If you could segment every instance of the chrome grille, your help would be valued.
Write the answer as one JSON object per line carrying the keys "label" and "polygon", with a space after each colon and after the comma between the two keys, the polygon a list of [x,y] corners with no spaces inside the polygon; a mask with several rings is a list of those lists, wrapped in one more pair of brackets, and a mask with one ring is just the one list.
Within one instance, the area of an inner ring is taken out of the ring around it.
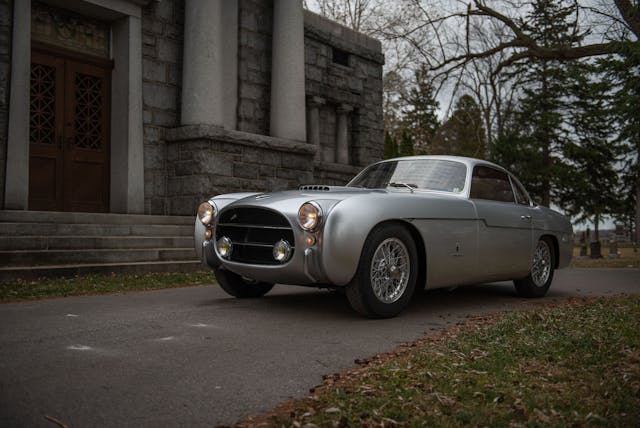
{"label": "chrome grille", "polygon": [[215,232],[216,241],[225,235],[232,241],[233,249],[230,260],[235,262],[252,264],[275,265],[281,264],[273,258],[273,245],[281,240],[285,240],[294,247],[295,243],[293,230],[287,219],[277,212],[261,208],[234,208],[222,212],[216,225]]}

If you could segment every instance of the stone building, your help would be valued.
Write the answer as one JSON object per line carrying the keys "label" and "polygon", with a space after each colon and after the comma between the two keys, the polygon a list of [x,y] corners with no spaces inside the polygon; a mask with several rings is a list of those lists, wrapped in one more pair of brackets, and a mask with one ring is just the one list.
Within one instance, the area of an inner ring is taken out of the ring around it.
{"label": "stone building", "polygon": [[278,190],[309,183],[343,184],[363,166],[382,158],[382,56],[380,43],[303,9],[301,0],[0,0],[0,208],[7,210],[92,212],[169,215],[192,215],[199,200],[222,192]]}

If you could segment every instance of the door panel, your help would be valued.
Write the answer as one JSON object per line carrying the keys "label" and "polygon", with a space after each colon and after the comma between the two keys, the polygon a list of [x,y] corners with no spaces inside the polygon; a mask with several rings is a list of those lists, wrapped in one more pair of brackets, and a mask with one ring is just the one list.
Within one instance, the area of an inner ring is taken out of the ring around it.
{"label": "door panel", "polygon": [[525,276],[529,270],[532,256],[532,208],[516,204],[483,200],[474,200],[480,222],[479,239],[480,246],[479,259],[479,267],[486,275],[488,280]]}
{"label": "door panel", "polygon": [[110,68],[104,67],[34,50],[32,54],[31,79],[30,150],[29,177],[29,208],[35,210],[106,212],[109,208],[109,183],[110,165],[109,148],[110,102]]}
{"label": "door panel", "polygon": [[63,210],[62,192],[63,170],[63,122],[64,76],[64,61],[60,59],[34,52],[32,56],[32,63],[30,81],[30,131],[29,148],[30,152],[29,169],[30,173],[29,182],[29,207],[33,210]]}
{"label": "door panel", "polygon": [[516,203],[516,199],[510,179],[506,172],[499,170],[487,165],[476,165],[473,170],[470,195],[474,203],[479,221],[479,250],[478,267],[484,276],[484,280],[513,279],[525,276],[529,270],[531,262],[532,242],[532,216],[531,207]]}
{"label": "door panel", "polygon": [[64,197],[65,209],[72,211],[106,211],[108,207],[109,166],[109,146],[108,99],[109,89],[108,72],[96,66],[67,61],[65,70],[66,86],[74,89],[68,92],[65,101],[65,178]]}

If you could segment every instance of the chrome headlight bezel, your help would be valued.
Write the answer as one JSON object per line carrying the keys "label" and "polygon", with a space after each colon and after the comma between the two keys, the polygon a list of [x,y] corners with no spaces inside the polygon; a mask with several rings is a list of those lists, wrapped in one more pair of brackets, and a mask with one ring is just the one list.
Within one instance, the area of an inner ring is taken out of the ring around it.
{"label": "chrome headlight bezel", "polygon": [[272,251],[274,259],[279,262],[283,264],[290,260],[293,253],[293,249],[291,245],[288,241],[282,239],[275,243]]}
{"label": "chrome headlight bezel", "polygon": [[306,231],[311,232],[318,230],[323,220],[323,212],[321,206],[317,202],[313,201],[308,201],[301,205],[298,211],[298,223],[301,228]]}
{"label": "chrome headlight bezel", "polygon": [[224,236],[216,241],[216,248],[217,252],[222,258],[226,259],[230,258],[233,251],[233,244],[230,238]]}
{"label": "chrome headlight bezel", "polygon": [[203,201],[205,202],[200,203],[197,210],[197,215],[202,224],[206,226],[210,226],[214,219],[216,213],[216,209],[214,205],[208,201]]}

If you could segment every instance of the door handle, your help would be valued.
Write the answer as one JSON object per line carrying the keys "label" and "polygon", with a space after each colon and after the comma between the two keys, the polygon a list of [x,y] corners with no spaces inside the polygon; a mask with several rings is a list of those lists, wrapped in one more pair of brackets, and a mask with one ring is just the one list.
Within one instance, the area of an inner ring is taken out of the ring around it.
{"label": "door handle", "polygon": [[522,215],[520,216],[521,220],[528,221],[530,221],[532,217],[529,215]]}

